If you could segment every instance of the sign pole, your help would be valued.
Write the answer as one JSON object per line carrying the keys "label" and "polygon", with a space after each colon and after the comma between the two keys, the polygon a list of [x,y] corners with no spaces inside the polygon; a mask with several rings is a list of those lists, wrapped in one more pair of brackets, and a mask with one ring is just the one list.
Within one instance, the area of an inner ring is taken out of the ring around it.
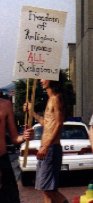
{"label": "sign pole", "polygon": [[[28,106],[28,101],[29,89],[29,79],[27,79],[26,82],[26,102]],[[26,111],[25,116],[25,122],[24,120],[25,126],[28,124],[28,111]]]}
{"label": "sign pole", "polygon": [[[29,112],[28,126],[31,127],[32,127],[33,116],[34,108],[35,98],[35,94],[37,82],[36,78],[35,80],[34,78],[32,91],[31,102],[31,108]],[[26,167],[27,162],[27,158],[28,152],[29,141],[27,139],[26,143],[24,155],[23,167]]]}

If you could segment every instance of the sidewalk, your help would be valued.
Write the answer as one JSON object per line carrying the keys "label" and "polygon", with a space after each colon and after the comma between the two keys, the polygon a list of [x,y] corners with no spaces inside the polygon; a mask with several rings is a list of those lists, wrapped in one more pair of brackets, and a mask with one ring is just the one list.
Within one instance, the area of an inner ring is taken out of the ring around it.
{"label": "sidewalk", "polygon": [[[20,181],[18,184],[19,188],[21,203],[43,203],[43,195],[41,191],[38,191],[34,189],[35,188],[30,186],[26,187],[23,187]],[[87,187],[85,186],[81,187],[70,187],[60,188],[59,191],[66,197],[69,202],[70,203],[72,203],[73,198],[76,196],[82,195],[85,191]]]}

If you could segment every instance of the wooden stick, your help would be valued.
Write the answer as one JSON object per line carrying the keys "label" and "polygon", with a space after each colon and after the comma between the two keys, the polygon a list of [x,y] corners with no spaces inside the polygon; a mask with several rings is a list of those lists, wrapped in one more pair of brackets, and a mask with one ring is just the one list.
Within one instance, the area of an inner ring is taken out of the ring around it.
{"label": "wooden stick", "polygon": [[[33,115],[34,110],[35,96],[35,92],[36,88],[37,80],[34,80],[33,85],[32,91],[31,102],[31,108],[29,112],[28,126],[31,127],[32,127]],[[24,158],[23,167],[26,167],[27,161],[28,149],[29,145],[29,141],[27,139],[26,143],[24,155]]]}
{"label": "wooden stick", "polygon": [[[29,79],[27,79],[26,84],[26,103],[28,103],[28,99],[29,91]],[[26,111],[25,114],[25,122],[24,120],[25,127],[28,123],[28,111]]]}
{"label": "wooden stick", "polygon": [[35,94],[37,82],[37,79],[34,79],[32,91],[31,102],[31,108],[29,112],[28,126],[31,127],[32,127],[33,115],[34,110],[35,98]]}

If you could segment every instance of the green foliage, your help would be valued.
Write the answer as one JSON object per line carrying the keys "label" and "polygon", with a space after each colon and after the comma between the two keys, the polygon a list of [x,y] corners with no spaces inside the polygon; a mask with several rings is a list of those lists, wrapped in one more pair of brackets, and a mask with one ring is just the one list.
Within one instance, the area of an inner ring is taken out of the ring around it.
{"label": "green foliage", "polygon": [[[19,122],[22,126],[24,123],[24,119],[23,104],[25,103],[26,99],[26,87],[27,89],[26,84],[26,80],[20,80],[16,82],[15,83],[15,114],[16,122]],[[31,93],[33,80],[29,80],[29,91],[30,89],[29,93],[29,97],[28,99],[30,100]]]}
{"label": "green foliage", "polygon": [[21,126],[24,122],[24,116],[22,108],[23,108],[23,104],[25,100],[26,89],[26,85],[25,81],[21,80],[20,80],[16,82],[15,83],[15,117],[17,125],[19,122]]}
{"label": "green foliage", "polygon": [[40,82],[39,80],[38,82],[36,92],[35,106],[35,110],[36,112],[40,112],[42,115],[43,113],[44,112],[48,97],[47,96],[46,91],[42,89]]}

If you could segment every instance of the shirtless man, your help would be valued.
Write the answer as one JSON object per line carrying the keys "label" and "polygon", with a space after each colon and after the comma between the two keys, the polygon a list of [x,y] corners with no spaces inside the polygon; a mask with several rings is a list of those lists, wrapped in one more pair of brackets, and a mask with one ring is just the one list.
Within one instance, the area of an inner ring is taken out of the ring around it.
{"label": "shirtless man", "polygon": [[[21,143],[27,139],[30,139],[30,129],[24,131],[23,135],[19,135],[18,137],[16,126],[15,124],[13,110],[12,105],[10,101],[2,98],[0,98],[0,203],[18,203],[20,202],[19,197],[18,189],[14,174],[12,169],[10,161],[8,155],[6,145],[6,124],[9,130],[12,142],[16,144]],[[1,97],[1,92],[0,95]]]}
{"label": "shirtless man", "polygon": [[[62,95],[61,96],[62,91],[61,88],[62,86],[59,81],[58,81],[41,80],[42,87],[45,89],[48,95],[48,100],[47,105],[45,111],[44,117],[39,116],[39,115],[34,112],[33,115],[36,120],[44,126],[43,128],[43,132],[41,142],[41,146],[37,154],[38,163],[37,166],[36,175],[36,179],[35,188],[38,190],[42,190],[44,195],[44,203],[62,203],[66,202],[64,197],[58,190],[58,183],[62,160],[62,148],[60,144],[60,131],[62,127],[64,119],[64,109]],[[30,105],[29,104],[28,109],[32,106]]]}

